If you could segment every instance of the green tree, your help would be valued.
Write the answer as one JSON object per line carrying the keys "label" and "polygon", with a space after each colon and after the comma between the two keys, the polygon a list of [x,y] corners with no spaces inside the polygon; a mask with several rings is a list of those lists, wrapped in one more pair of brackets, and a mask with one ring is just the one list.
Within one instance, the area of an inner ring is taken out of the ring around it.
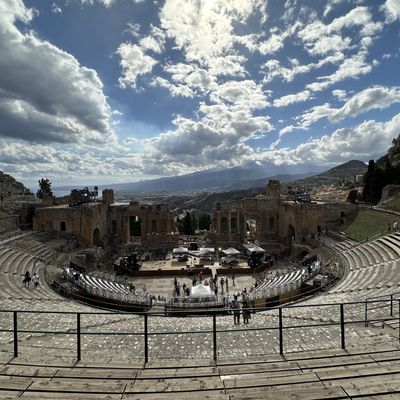
{"label": "green tree", "polygon": [[371,184],[375,171],[375,162],[374,160],[370,160],[369,162],[367,171],[364,177],[365,185],[364,184],[363,195],[363,200],[368,202],[372,202],[371,188]]}
{"label": "green tree", "polygon": [[353,189],[350,190],[348,195],[347,197],[347,201],[352,202],[350,203],[355,204],[358,199],[358,194],[359,196],[358,190],[353,188]]}
{"label": "green tree", "polygon": [[210,214],[206,213],[203,213],[199,215],[198,222],[198,228],[201,230],[205,230],[209,231],[211,223],[211,219]]}
{"label": "green tree", "polygon": [[38,181],[39,185],[39,189],[36,194],[36,197],[40,199],[42,199],[46,196],[53,198],[55,197],[52,191],[51,185],[52,185],[48,178],[45,179],[43,178]]}
{"label": "green tree", "polygon": [[183,219],[183,233],[186,235],[193,235],[194,233],[194,229],[191,214],[188,212],[186,212],[185,216]]}

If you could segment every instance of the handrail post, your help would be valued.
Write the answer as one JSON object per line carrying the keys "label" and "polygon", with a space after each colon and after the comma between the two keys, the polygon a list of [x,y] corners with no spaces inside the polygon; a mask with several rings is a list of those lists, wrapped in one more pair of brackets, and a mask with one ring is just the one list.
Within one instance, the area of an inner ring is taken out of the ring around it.
{"label": "handrail post", "polygon": [[342,302],[340,305],[340,315],[341,333],[341,348],[344,349],[345,349],[345,330],[344,311],[344,305]]}
{"label": "handrail post", "polygon": [[14,353],[14,357],[18,357],[18,336],[17,317],[17,311],[13,311],[13,331]]}
{"label": "handrail post", "polygon": [[148,314],[146,314],[148,313],[144,314],[144,354],[145,362],[147,365],[148,361]]}
{"label": "handrail post", "polygon": [[368,300],[366,297],[365,304],[365,315],[364,320],[365,318],[365,327],[368,327]]}
{"label": "handrail post", "polygon": [[390,297],[391,301],[390,299],[390,316],[393,317],[393,294],[391,294]]}
{"label": "handrail post", "polygon": [[77,330],[76,328],[77,334],[77,360],[80,361],[81,359],[81,313],[78,312],[77,315]]}
{"label": "handrail post", "polygon": [[279,310],[279,347],[279,354],[282,355],[283,355],[283,322],[282,309],[281,307],[277,310]]}
{"label": "handrail post", "polygon": [[213,316],[213,357],[215,363],[217,360],[217,339],[216,322],[216,314],[214,311]]}

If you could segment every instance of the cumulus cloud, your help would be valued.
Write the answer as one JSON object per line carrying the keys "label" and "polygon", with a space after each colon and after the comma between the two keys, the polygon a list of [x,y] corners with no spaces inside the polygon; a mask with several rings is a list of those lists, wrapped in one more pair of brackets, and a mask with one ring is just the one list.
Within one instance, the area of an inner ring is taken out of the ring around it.
{"label": "cumulus cloud", "polygon": [[308,90],[304,90],[304,91],[293,94],[286,95],[274,100],[272,104],[276,107],[284,107],[291,104],[305,101],[311,98],[311,92]]}
{"label": "cumulus cloud", "polygon": [[290,67],[282,66],[280,61],[276,59],[270,59],[262,65],[262,70],[264,74],[263,83],[266,84],[270,82],[276,78],[281,78],[283,81],[290,82],[299,74],[305,74],[311,71],[322,67],[327,64],[337,64],[343,61],[345,57],[342,52],[337,52],[333,54],[321,59],[318,62],[301,65],[297,58],[290,59]]}
{"label": "cumulus cloud", "polygon": [[140,46],[130,43],[123,43],[118,47],[117,53],[120,57],[120,64],[122,68],[122,75],[118,81],[121,88],[131,87],[133,88],[137,88],[137,81],[140,76],[150,73],[157,62],[155,59],[145,54],[143,50]]}
{"label": "cumulus cloud", "polygon": [[385,13],[387,23],[391,23],[399,19],[400,19],[400,5],[399,1],[395,0],[386,0],[386,2],[381,6],[381,10]]}
{"label": "cumulus cloud", "polygon": [[240,81],[227,81],[226,83],[222,84],[215,88],[210,97],[214,101],[218,103],[225,102],[240,104],[244,106],[248,109],[262,109],[269,105],[267,98],[260,85],[258,85],[252,80],[244,80]]}
{"label": "cumulus cloud", "polygon": [[51,11],[56,14],[60,14],[62,13],[62,9],[55,3],[52,3],[51,7]]}
{"label": "cumulus cloud", "polygon": [[379,86],[363,90],[352,97],[339,109],[334,112],[330,118],[333,121],[337,121],[350,116],[353,117],[361,113],[363,113],[373,109],[384,109],[395,103],[400,102],[400,90],[397,88],[391,88]]}
{"label": "cumulus cloud", "polygon": [[[349,117],[354,117],[358,115],[374,109],[383,109],[387,108],[393,104],[400,102],[400,89],[396,88],[391,88],[380,86],[376,86],[374,87],[368,88],[359,92],[346,101],[344,105],[340,108],[334,108],[328,103],[313,107],[299,117],[300,121],[299,125],[293,128],[302,129],[308,129],[312,124],[321,119],[327,117],[330,121],[335,122],[342,120]],[[336,96],[346,96],[344,91],[336,90]]]}
{"label": "cumulus cloud", "polygon": [[235,43],[240,40],[236,36],[234,30],[234,23],[245,23],[249,17],[257,11],[263,14],[265,11],[265,3],[261,0],[232,0],[228,1],[220,0],[211,1],[179,0],[166,0],[160,12],[160,27],[165,30],[168,37],[172,38],[175,42],[178,48],[184,52],[187,60],[197,60],[202,62],[206,62],[215,57],[221,56],[232,48]]}
{"label": "cumulus cloud", "polygon": [[110,124],[111,110],[104,95],[102,82],[94,70],[81,66],[74,57],[46,41],[39,39],[32,32],[24,34],[15,26],[17,19],[27,24],[33,17],[33,11],[25,7],[21,0],[11,0],[0,4],[0,29],[3,33],[0,40],[0,110],[1,117],[0,135],[14,137],[37,142],[103,143],[115,139]]}
{"label": "cumulus cloud", "polygon": [[307,85],[307,89],[314,91],[321,91],[334,84],[348,78],[358,78],[363,75],[367,74],[372,71],[373,66],[377,65],[377,62],[369,63],[366,61],[367,56],[367,52],[361,50],[360,52],[348,58],[346,58],[340,66],[333,74],[325,76],[319,77],[319,82],[315,82]]}
{"label": "cumulus cloud", "polygon": [[339,100],[346,100],[347,96],[347,92],[344,90],[340,89],[336,89],[332,91],[333,96],[334,96]]}
{"label": "cumulus cloud", "polygon": [[361,6],[353,9],[343,16],[337,18],[327,25],[322,22],[317,20],[307,25],[298,32],[298,36],[303,42],[308,52],[312,55],[324,55],[333,52],[342,51],[348,49],[351,44],[351,38],[342,36],[342,30],[345,28],[351,28],[357,26],[363,26],[364,31],[360,31],[365,35],[370,35],[380,30],[382,25],[372,23],[371,19],[371,15],[367,7]]}
{"label": "cumulus cloud", "polygon": [[371,157],[371,148],[375,156],[384,153],[390,145],[393,138],[397,136],[400,126],[400,114],[396,114],[389,122],[383,123],[372,120],[363,122],[363,123],[353,128],[339,128],[330,135],[325,135],[317,139],[312,139],[302,144],[296,149],[289,152],[290,156],[295,160],[301,162],[316,162],[321,163],[336,162],[334,163],[344,162],[354,158],[363,159]]}

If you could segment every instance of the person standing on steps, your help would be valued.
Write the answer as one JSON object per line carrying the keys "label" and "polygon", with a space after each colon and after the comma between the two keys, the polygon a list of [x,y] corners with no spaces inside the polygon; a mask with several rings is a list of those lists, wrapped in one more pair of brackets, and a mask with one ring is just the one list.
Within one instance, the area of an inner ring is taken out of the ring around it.
{"label": "person standing on steps", "polygon": [[33,286],[34,284],[34,286],[36,290],[39,286],[39,283],[40,279],[38,275],[35,272],[31,279],[32,281]]}
{"label": "person standing on steps", "polygon": [[234,324],[240,324],[240,304],[238,300],[238,296],[236,295],[234,295],[234,299],[232,303],[232,306],[234,318]]}
{"label": "person standing on steps", "polygon": [[243,320],[244,324],[248,324],[251,317],[250,312],[250,304],[247,298],[247,296],[245,296],[243,300],[242,304]]}
{"label": "person standing on steps", "polygon": [[26,271],[24,277],[23,282],[25,287],[28,288],[29,288],[29,283],[30,285],[31,279],[30,272],[28,271]]}

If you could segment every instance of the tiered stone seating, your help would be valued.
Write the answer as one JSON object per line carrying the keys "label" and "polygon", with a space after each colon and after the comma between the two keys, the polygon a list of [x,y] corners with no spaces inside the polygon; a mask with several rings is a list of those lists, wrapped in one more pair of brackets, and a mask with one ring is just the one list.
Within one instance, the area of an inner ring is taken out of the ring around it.
{"label": "tiered stone seating", "polygon": [[[217,315],[217,363],[212,362],[212,317],[168,318],[161,315],[148,317],[150,363],[144,365],[143,329],[144,321],[143,316],[128,314],[91,314],[96,309],[59,296],[48,287],[43,276],[44,263],[35,261],[35,255],[30,254],[26,248],[2,245],[0,249],[0,298],[3,309],[24,309],[28,311],[18,314],[19,330],[38,330],[42,333],[19,332],[18,336],[19,358],[12,359],[13,342],[11,333],[0,333],[0,386],[0,398],[35,398],[158,399],[162,398],[191,399],[315,399],[329,398],[344,399],[390,396],[400,396],[400,355],[397,326],[385,329],[366,327],[361,323],[346,324],[346,351],[340,351],[340,325],[316,326],[326,322],[339,323],[339,309],[337,305],[323,307],[283,308],[283,326],[292,328],[283,330],[284,357],[279,355],[278,313],[276,309],[253,314],[250,323],[251,330],[241,331],[243,325],[235,326],[231,315]],[[392,246],[384,246],[380,240],[355,247],[347,242],[336,245],[349,264],[348,272],[338,286],[302,303],[314,306],[330,302],[355,300],[395,290],[400,281],[395,248],[399,236],[392,236]],[[21,276],[26,270],[38,272],[43,280],[39,290],[23,288]],[[82,345],[82,361],[76,363],[76,312],[81,313]],[[363,305],[345,305],[346,322],[361,320]],[[0,326],[4,329],[12,329],[12,314],[0,313]],[[35,314],[33,310],[68,311],[72,314]],[[94,284],[109,288],[112,283],[93,278]],[[45,331],[53,330],[67,333],[56,335]],[[287,283],[291,279],[288,275],[279,281]]]}
{"label": "tiered stone seating", "polygon": [[119,300],[131,304],[135,304],[147,307],[150,307],[150,299],[132,292],[122,284],[105,279],[99,278],[90,274],[78,274],[79,278],[75,279],[74,275],[76,271],[69,267],[66,267],[64,271],[65,276],[75,285],[83,289],[90,294],[97,295],[104,298]]}
{"label": "tiered stone seating", "polygon": [[308,352],[294,353],[284,357],[271,355],[268,359],[253,358],[225,360],[215,362],[197,362],[152,361],[145,365],[140,363],[111,365],[92,362],[80,362],[63,366],[52,364],[28,363],[24,360],[12,360],[1,368],[0,386],[8,398],[36,398],[47,399],[52,398],[75,399],[139,399],[148,400],[173,398],[178,399],[271,399],[284,400],[288,399],[309,400],[323,399],[396,398],[400,395],[400,350],[391,348],[367,351]]}
{"label": "tiered stone seating", "polygon": [[294,288],[301,286],[302,282],[308,279],[319,271],[320,267],[320,260],[313,262],[310,266],[312,272],[309,272],[308,268],[299,266],[295,269],[291,271],[273,276],[267,275],[259,285],[249,295],[250,299],[265,298],[271,297],[283,293],[288,292]]}

